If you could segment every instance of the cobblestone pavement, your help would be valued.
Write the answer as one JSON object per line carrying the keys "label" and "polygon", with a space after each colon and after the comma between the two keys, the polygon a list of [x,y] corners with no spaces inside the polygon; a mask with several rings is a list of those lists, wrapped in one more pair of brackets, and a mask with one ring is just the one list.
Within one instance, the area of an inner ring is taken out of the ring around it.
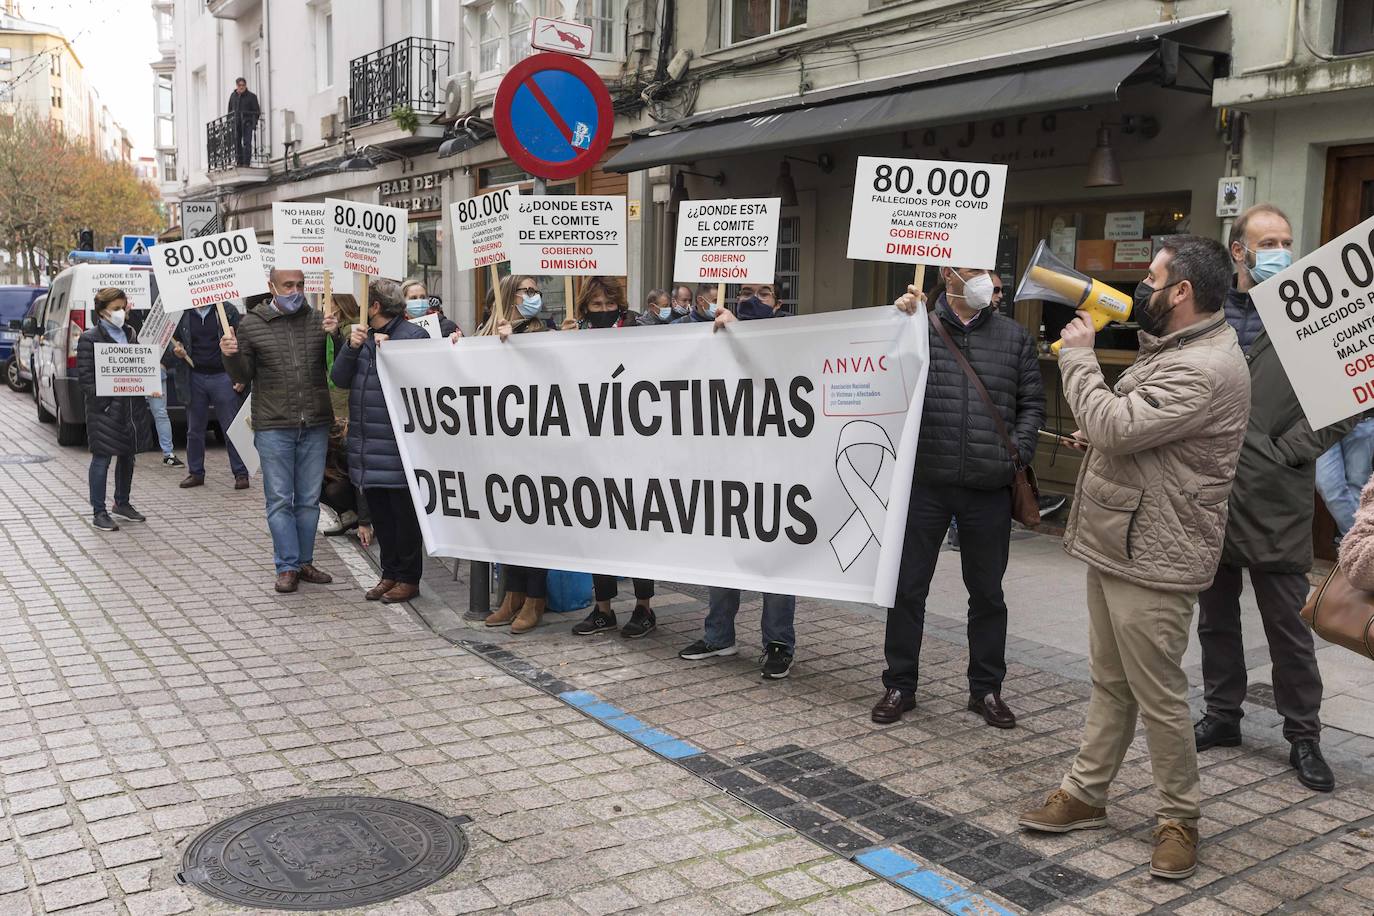
{"label": "cobblestone pavement", "polygon": [[[430,888],[376,908],[375,913],[603,914],[631,908],[670,913],[750,912],[767,907],[804,912],[936,912],[910,893],[845,860],[581,711],[433,634],[407,610],[366,603],[348,570],[368,571],[352,547],[321,541],[317,561],[336,575],[336,585],[275,595],[260,487],[233,492],[222,451],[212,451],[206,487],[179,491],[179,474],[140,458],[132,498],[150,521],[102,535],[87,527],[85,451],[57,447],[52,429],[37,425],[27,396],[0,394],[0,645],[0,914],[246,912],[174,883],[184,848],[203,827],[245,808],[304,795],[375,794],[425,803],[450,815],[468,814],[471,851],[456,871]],[[51,456],[43,463],[14,463],[25,455]]]}
{"label": "cobblestone pavement", "polygon": [[[259,489],[231,491],[222,452],[212,452],[207,487],[178,491],[177,474],[142,460],[133,499],[151,521],[102,536],[85,526],[85,452],[58,448],[23,396],[0,396],[0,522],[8,555],[0,580],[0,751],[0,912],[244,912],[174,884],[183,849],[205,825],[249,807],[304,795],[383,794],[470,816],[471,853],[454,873],[426,890],[375,908],[380,913],[836,912],[929,912],[1144,913],[1374,912],[1374,789],[1360,743],[1333,749],[1340,785],[1334,795],[1311,794],[1289,776],[1284,749],[1266,727],[1248,728],[1246,747],[1203,754],[1204,846],[1200,872],[1181,884],[1153,880],[1144,872],[1154,803],[1143,740],[1133,746],[1113,799],[1109,829],[1045,839],[1016,831],[1016,812],[1057,783],[1077,742],[1088,684],[1074,657],[1025,635],[1013,640],[1006,692],[1022,727],[999,733],[966,712],[960,597],[934,598],[918,708],[897,726],[875,727],[867,719],[881,665],[881,621],[869,609],[803,600],[798,607],[799,660],[786,682],[760,682],[750,644],[757,629],[757,599],[740,612],[741,656],[704,663],[681,663],[675,652],[700,633],[702,590],[682,585],[659,596],[659,629],[641,641],[569,635],[575,615],[552,615],[538,631],[518,638],[460,621],[466,583],[435,563],[413,609],[386,608],[360,599],[372,567],[350,542],[322,541],[316,555],[337,584],[276,596]],[[52,456],[42,464],[8,463],[25,454]]]}

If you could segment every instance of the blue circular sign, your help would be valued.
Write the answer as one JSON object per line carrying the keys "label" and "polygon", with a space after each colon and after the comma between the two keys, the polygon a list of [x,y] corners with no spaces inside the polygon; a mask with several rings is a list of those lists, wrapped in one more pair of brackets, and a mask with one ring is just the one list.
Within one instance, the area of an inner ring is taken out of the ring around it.
{"label": "blue circular sign", "polygon": [[528,172],[542,178],[559,179],[573,177],[592,168],[606,149],[612,136],[614,115],[610,97],[600,77],[582,62],[554,52],[528,57],[509,72],[498,89],[493,116],[499,140],[509,157]]}

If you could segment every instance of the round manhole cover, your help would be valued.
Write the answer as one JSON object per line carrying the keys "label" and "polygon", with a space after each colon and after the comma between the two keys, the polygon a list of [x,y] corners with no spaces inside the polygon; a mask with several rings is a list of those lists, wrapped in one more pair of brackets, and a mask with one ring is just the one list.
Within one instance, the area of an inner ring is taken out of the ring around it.
{"label": "round manhole cover", "polygon": [[18,453],[14,454],[0,454],[0,465],[14,465],[40,463],[46,462],[51,460],[51,456],[39,454],[29,454]]}
{"label": "round manhole cover", "polygon": [[187,849],[178,879],[226,901],[257,908],[291,910],[322,910],[374,904],[407,894],[437,881],[457,866],[467,852],[467,841],[455,820],[427,807],[398,800],[352,796],[337,796],[291,800],[255,808],[219,822],[196,837]]}

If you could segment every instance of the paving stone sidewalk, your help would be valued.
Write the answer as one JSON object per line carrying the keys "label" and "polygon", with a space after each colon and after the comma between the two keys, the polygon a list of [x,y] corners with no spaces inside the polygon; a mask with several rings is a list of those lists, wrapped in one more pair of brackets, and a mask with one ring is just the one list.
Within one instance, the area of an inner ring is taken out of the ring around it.
{"label": "paving stone sidewalk", "polygon": [[233,492],[222,451],[211,451],[206,487],[180,491],[177,475],[146,457],[139,460],[132,500],[150,519],[106,535],[87,527],[86,452],[58,447],[51,427],[38,426],[28,397],[0,393],[0,523],[0,651],[0,914],[246,912],[174,883],[185,845],[204,827],[244,808],[301,796],[346,793],[388,795],[474,818],[466,828],[472,850],[456,871],[431,888],[371,910],[387,914],[665,912],[936,912],[910,893],[860,868],[674,763],[667,762],[581,711],[432,633],[407,608],[365,603],[351,571],[368,572],[353,546],[321,541],[316,560],[337,575],[336,585],[275,595],[260,487]]}

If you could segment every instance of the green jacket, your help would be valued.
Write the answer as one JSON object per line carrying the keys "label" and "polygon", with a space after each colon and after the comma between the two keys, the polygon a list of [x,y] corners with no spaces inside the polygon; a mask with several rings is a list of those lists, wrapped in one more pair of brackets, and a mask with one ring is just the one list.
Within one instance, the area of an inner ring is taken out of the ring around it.
{"label": "green jacket", "polygon": [[1312,526],[1315,501],[1315,460],[1348,433],[1359,419],[1355,418],[1314,431],[1306,419],[1285,370],[1265,331],[1259,332],[1246,355],[1251,379],[1251,410],[1230,499],[1230,509],[1221,563],[1269,572],[1306,573],[1313,564]]}
{"label": "green jacket", "polygon": [[326,374],[326,338],[320,312],[306,305],[290,315],[283,314],[268,300],[245,314],[236,331],[239,353],[223,358],[226,370],[233,381],[252,385],[252,422],[254,430],[293,428],[328,425],[334,421]]}

